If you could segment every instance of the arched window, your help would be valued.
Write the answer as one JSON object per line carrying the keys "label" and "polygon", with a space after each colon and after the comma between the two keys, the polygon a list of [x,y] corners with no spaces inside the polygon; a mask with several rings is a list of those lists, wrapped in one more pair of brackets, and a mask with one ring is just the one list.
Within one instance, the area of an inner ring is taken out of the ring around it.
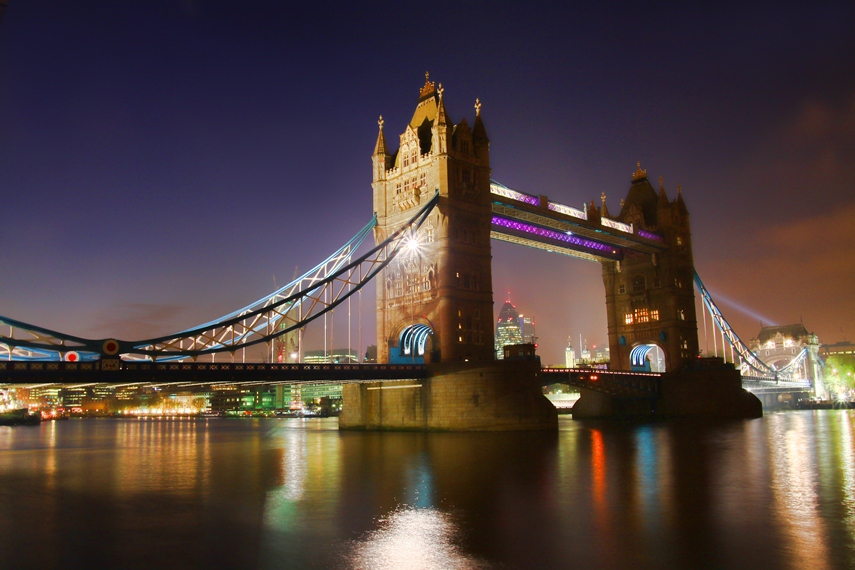
{"label": "arched window", "polygon": [[632,286],[633,292],[638,292],[646,290],[646,280],[645,276],[641,274],[638,274],[632,277]]}

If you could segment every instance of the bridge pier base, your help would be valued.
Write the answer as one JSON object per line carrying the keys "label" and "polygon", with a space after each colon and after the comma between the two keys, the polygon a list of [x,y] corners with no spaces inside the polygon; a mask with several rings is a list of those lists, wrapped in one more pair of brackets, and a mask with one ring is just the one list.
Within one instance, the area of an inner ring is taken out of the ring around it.
{"label": "bridge pier base", "polygon": [[354,384],[344,384],[342,413],[339,418],[339,428],[345,430],[480,431],[557,430],[557,411],[542,393],[539,366],[537,361],[499,361],[487,363],[441,363],[429,365],[429,377],[426,379]]}
{"label": "bridge pier base", "polygon": [[605,418],[661,419],[687,417],[720,418],[736,418],[745,419],[762,417],[762,403],[756,396],[742,388],[740,375],[737,370],[702,370],[667,373],[661,377],[659,397],[655,399],[626,399],[586,389],[581,389],[581,397],[574,406],[572,411],[574,419]]}

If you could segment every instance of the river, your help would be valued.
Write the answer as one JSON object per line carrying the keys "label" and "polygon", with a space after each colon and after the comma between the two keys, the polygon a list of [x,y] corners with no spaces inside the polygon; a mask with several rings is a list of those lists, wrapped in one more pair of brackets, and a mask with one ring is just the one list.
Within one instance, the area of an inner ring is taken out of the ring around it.
{"label": "river", "polygon": [[336,419],[168,419],[155,420],[99,419],[46,422],[38,426],[0,427],[0,568],[465,568],[855,568],[855,411],[822,410],[771,413],[758,420],[723,422],[679,421],[645,424],[560,420],[558,433],[339,433]]}

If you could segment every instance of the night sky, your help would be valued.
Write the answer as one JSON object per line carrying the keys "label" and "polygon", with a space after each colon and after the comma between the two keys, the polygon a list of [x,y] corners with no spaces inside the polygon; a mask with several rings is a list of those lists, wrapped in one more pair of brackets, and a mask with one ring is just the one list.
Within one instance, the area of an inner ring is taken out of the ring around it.
{"label": "night sky", "polygon": [[[207,321],[252,302],[323,259],[371,219],[371,157],[381,113],[392,147],[413,113],[426,72],[443,85],[450,119],[472,121],[477,96],[490,140],[493,178],[512,188],[578,207],[605,192],[610,210],[616,213],[639,160],[656,188],[660,174],[671,199],[679,182],[691,214],[696,268],[739,335],[748,340],[764,325],[803,322],[823,343],[855,338],[855,3],[754,7],[649,3],[635,8],[606,2],[588,9],[495,2],[413,3],[343,3],[88,1],[11,0],[0,24],[0,314],[80,336],[134,339],[169,333]],[[544,362],[561,362],[568,335],[602,346],[606,339],[605,304],[599,264],[493,241],[495,313],[508,296],[521,313],[534,315]],[[364,344],[374,337],[373,286],[364,297]],[[335,346],[346,345],[345,324],[333,333]],[[310,349],[322,347],[321,332],[313,326]]]}

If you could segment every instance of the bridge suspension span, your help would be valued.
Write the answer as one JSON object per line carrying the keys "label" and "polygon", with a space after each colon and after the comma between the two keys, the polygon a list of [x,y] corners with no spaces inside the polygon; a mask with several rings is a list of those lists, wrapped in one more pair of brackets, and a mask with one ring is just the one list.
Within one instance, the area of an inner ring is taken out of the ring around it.
{"label": "bridge suspension span", "polygon": [[439,201],[438,191],[411,219],[366,253],[354,259],[356,250],[377,225],[376,215],[351,239],[325,260],[303,275],[256,302],[212,321],[177,333],[150,339],[131,341],[112,339],[89,339],[70,335],[0,316],[0,359],[5,351],[9,360],[64,360],[70,352],[81,360],[94,360],[120,357],[127,360],[177,360],[221,353],[233,354],[238,350],[262,343],[269,343],[279,336],[300,328],[336,308],[370,281],[400,252],[407,240],[415,234]]}
{"label": "bridge suspension span", "polygon": [[694,272],[694,280],[703,301],[706,310],[711,316],[713,321],[723,337],[739,357],[742,376],[751,376],[759,379],[793,381],[795,374],[809,353],[806,347],[785,366],[779,369],[762,361],[741,339],[735,332],[721,313],[697,272]]}

